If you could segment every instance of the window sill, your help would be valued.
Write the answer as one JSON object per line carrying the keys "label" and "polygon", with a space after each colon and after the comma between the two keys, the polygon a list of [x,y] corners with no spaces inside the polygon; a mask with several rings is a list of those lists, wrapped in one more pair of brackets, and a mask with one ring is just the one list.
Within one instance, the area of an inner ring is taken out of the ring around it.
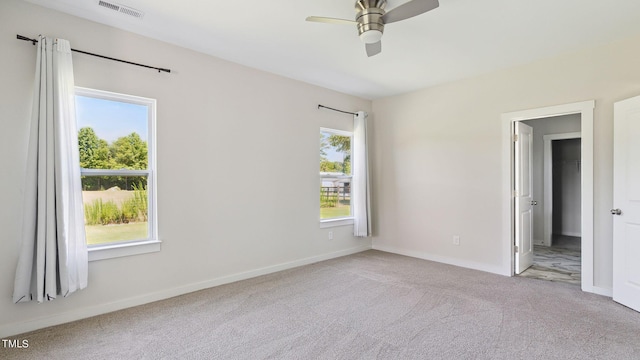
{"label": "window sill", "polygon": [[90,247],[88,257],[89,261],[95,261],[121,257],[143,254],[155,252],[159,252],[161,248],[161,240],[146,240],[148,241],[131,242],[127,243],[104,245],[100,246]]}
{"label": "window sill", "polygon": [[353,225],[354,221],[352,217],[348,218],[330,219],[320,221],[320,228],[328,228],[342,226],[346,226]]}

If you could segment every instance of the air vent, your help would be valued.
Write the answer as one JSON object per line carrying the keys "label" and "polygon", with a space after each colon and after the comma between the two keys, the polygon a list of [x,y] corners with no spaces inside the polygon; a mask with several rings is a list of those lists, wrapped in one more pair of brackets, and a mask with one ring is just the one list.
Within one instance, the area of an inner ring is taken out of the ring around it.
{"label": "air vent", "polygon": [[120,10],[120,6],[106,2],[101,0],[102,1],[99,1],[98,5],[115,11],[119,11]]}
{"label": "air vent", "polygon": [[120,12],[124,14],[132,16],[137,18],[141,18],[143,17],[143,13],[140,11],[130,8],[121,6],[120,8]]}
{"label": "air vent", "polygon": [[98,5],[111,10],[140,19],[144,16],[144,13],[138,10],[125,6],[118,4],[107,2],[102,0],[98,0]]}

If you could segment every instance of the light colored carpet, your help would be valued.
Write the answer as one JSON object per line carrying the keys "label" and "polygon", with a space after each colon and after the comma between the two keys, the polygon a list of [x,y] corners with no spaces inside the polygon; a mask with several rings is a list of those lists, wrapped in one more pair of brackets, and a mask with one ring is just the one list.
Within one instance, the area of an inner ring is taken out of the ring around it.
{"label": "light colored carpet", "polygon": [[29,340],[29,349],[0,349],[0,358],[5,359],[564,359],[640,359],[640,314],[622,306],[605,297],[581,292],[577,286],[517,277],[506,277],[372,250],[362,253],[205,290],[142,306],[21,335],[15,338]]}

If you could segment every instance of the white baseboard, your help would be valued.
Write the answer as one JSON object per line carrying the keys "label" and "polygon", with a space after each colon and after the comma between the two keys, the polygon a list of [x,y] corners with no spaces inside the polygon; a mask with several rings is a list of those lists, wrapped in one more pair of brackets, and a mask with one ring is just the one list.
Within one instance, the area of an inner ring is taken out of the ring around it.
{"label": "white baseboard", "polygon": [[579,232],[570,232],[564,231],[559,234],[563,236],[578,237],[582,237],[582,234]]}
{"label": "white baseboard", "polygon": [[[417,251],[404,249],[383,245],[377,245],[375,244],[371,247],[376,250],[403,255],[416,258],[438,262],[476,270],[492,273],[505,276],[511,276],[511,274],[505,274],[502,268],[484,264],[457,259],[435,255]],[[612,297],[612,289],[593,286],[588,289],[583,289],[583,291],[592,293],[603,296]]]}
{"label": "white baseboard", "polygon": [[471,269],[507,276],[511,276],[511,274],[506,274],[503,267],[491,265],[458,259],[411,250],[384,245],[377,245],[375,244],[371,247],[376,250],[422,259]]}
{"label": "white baseboard", "polygon": [[70,322],[119,310],[141,305],[201,290],[221,285],[248,279],[277,272],[302,266],[322,261],[358,253],[371,249],[370,244],[334,252],[310,257],[239,273],[191,284],[130,298],[83,308],[76,310],[23,322],[0,325],[0,338],[11,336],[52,326]]}

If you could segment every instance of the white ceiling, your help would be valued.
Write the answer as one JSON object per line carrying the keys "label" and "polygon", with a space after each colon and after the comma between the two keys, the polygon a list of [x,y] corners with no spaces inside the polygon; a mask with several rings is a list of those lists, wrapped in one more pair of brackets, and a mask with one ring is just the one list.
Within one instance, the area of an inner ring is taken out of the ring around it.
{"label": "white ceiling", "polygon": [[[253,0],[106,0],[145,12],[144,17],[140,20],[97,6],[98,0],[25,0],[33,3],[205,53],[255,68],[369,99],[373,99],[407,92],[441,83],[518,65],[635,35],[640,34],[640,0],[440,0],[440,7],[428,13],[400,22],[386,25],[383,40],[383,53],[371,58],[367,57],[355,27],[306,22],[305,18],[311,15],[354,19],[354,0],[283,0],[275,1]],[[407,0],[388,0],[387,11],[401,4]],[[170,64],[163,64],[157,66],[172,68]]]}

